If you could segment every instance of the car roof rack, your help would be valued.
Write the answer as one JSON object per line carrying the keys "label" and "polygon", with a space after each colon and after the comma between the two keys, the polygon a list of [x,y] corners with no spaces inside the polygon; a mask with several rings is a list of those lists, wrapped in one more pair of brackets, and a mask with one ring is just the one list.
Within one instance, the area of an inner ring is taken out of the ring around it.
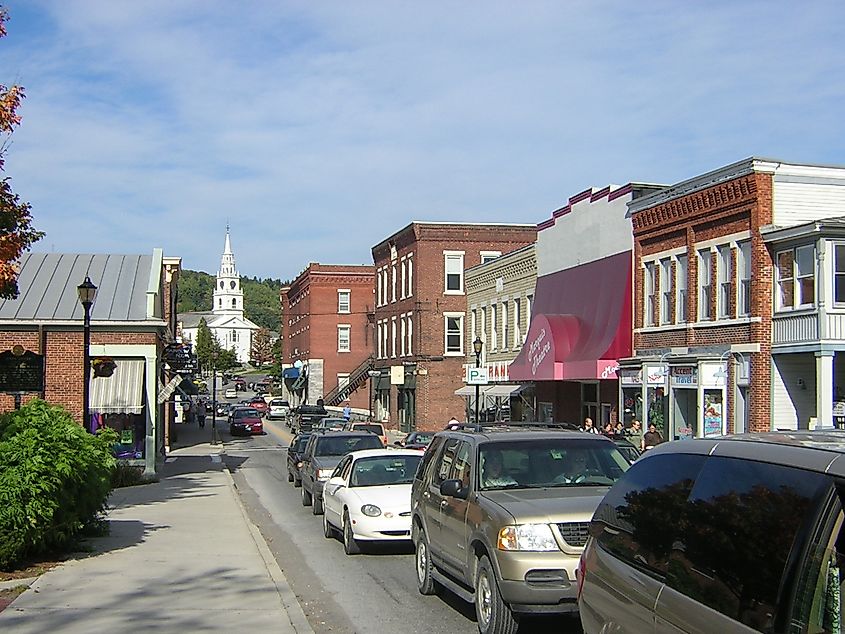
{"label": "car roof rack", "polygon": [[459,431],[476,432],[528,430],[548,430],[581,431],[577,425],[571,423],[560,421],[547,421],[543,422],[535,421],[498,421],[494,422],[464,423],[455,423],[447,426],[445,431]]}

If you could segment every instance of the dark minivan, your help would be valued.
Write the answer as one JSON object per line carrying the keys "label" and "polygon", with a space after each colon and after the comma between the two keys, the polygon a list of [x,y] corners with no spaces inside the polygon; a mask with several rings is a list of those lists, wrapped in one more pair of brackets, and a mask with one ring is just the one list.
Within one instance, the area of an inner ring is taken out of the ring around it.
{"label": "dark minivan", "polygon": [[288,482],[293,482],[295,487],[301,487],[301,477],[300,472],[302,465],[302,456],[308,441],[311,435],[310,433],[302,433],[293,438],[287,450],[287,460]]}
{"label": "dark minivan", "polygon": [[594,514],[578,571],[580,616],[585,634],[659,632],[726,633],[755,631],[817,633],[839,631],[845,573],[845,432],[827,431],[771,432],[665,443],[645,453],[608,492]]}

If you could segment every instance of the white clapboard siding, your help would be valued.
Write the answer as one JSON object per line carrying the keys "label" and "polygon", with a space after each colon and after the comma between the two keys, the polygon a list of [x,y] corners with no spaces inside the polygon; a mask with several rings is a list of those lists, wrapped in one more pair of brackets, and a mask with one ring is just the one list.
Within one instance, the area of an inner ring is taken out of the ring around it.
{"label": "white clapboard siding", "polygon": [[776,179],[773,186],[773,224],[781,227],[798,225],[821,219],[845,215],[845,186],[841,185],[809,183],[781,182]]}
{"label": "white clapboard siding", "polygon": [[[773,429],[804,429],[808,428],[810,418],[816,416],[816,393],[815,358],[812,353],[803,353],[799,354],[779,354],[773,356],[772,407]],[[803,389],[799,384],[799,378],[805,383]]]}

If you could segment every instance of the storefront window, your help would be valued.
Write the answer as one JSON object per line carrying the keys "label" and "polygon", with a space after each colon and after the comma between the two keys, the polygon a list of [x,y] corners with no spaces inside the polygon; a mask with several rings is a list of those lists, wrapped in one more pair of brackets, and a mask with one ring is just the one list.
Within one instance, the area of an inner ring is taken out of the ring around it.
{"label": "storefront window", "polygon": [[704,405],[703,410],[704,414],[703,427],[705,437],[721,435],[723,432],[723,394],[722,390],[704,389]]}
{"label": "storefront window", "polygon": [[648,426],[654,424],[663,438],[666,438],[666,422],[668,418],[668,397],[665,393],[665,388],[662,386],[658,387],[648,387],[647,394],[648,409],[647,413],[648,421]]}
{"label": "storefront window", "polygon": [[111,428],[118,433],[118,442],[112,447],[115,458],[126,460],[135,459],[143,459],[145,455],[146,421],[144,414],[106,413],[94,413],[91,415],[92,427],[96,429]]}
{"label": "storefront window", "polygon": [[642,421],[642,389],[640,385],[635,387],[626,387],[622,389],[623,407],[622,420],[627,429],[631,424],[634,419]]}

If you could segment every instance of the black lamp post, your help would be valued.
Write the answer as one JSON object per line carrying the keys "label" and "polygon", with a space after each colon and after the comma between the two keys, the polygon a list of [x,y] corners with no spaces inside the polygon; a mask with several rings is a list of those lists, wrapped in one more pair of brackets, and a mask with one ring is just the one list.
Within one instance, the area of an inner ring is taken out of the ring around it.
{"label": "black lamp post", "polygon": [[218,445],[218,438],[216,426],[216,411],[217,407],[216,392],[217,387],[216,372],[219,352],[216,350],[211,353],[212,369],[212,432],[211,445]]}
{"label": "black lamp post", "polygon": [[84,282],[77,287],[79,301],[83,307],[84,311],[84,317],[83,332],[84,336],[83,347],[84,368],[83,389],[83,428],[89,430],[90,373],[91,375],[90,358],[90,311],[96,297],[97,287],[93,284],[87,275]]}
{"label": "black lamp post", "polygon": [[[478,335],[473,342],[473,348],[476,359],[476,368],[480,368],[480,360],[483,347],[483,342]],[[475,391],[475,424],[479,425],[480,397],[480,385],[476,382]]]}

